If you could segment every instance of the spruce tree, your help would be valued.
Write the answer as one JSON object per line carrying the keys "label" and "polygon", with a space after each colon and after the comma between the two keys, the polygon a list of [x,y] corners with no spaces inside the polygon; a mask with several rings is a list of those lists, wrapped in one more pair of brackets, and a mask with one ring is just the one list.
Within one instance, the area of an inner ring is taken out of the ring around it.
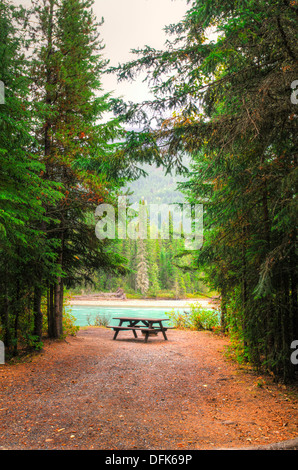
{"label": "spruce tree", "polygon": [[148,265],[147,260],[147,256],[146,245],[145,240],[140,238],[140,239],[136,240],[137,244],[137,259],[136,286],[136,290],[141,292],[144,296],[146,294],[149,288]]}
{"label": "spruce tree", "polygon": [[57,240],[56,260],[58,276],[54,276],[49,287],[49,297],[48,312],[50,336],[60,337],[62,333],[63,290],[65,282],[69,287],[80,280],[92,281],[90,274],[99,266],[114,269],[121,268],[121,258],[96,239],[94,231],[95,221],[92,215],[97,205],[103,202],[114,203],[116,191],[124,180],[119,175],[122,170],[121,165],[116,169],[114,158],[115,148],[111,142],[121,130],[116,122],[101,123],[103,113],[109,109],[109,95],[102,92],[100,78],[105,65],[101,55],[103,46],[99,36],[99,26],[92,12],[92,2],[77,0],[38,0],[33,11],[39,25],[32,30],[32,35],[38,34],[32,67],[35,83],[33,90],[38,117],[36,121],[36,134],[39,144],[36,151],[43,156],[42,160],[47,168],[43,177],[58,183],[63,198],[59,204],[54,206],[47,205],[46,211],[55,215],[55,223],[44,228],[49,237]]}
{"label": "spruce tree", "polygon": [[153,263],[152,266],[152,278],[150,288],[150,293],[154,296],[156,297],[160,289],[159,276],[158,267],[157,263]]}
{"label": "spruce tree", "polygon": [[[44,209],[45,202],[57,203],[60,197],[52,182],[39,178],[45,169],[44,165],[33,152],[35,142],[32,136],[34,111],[31,106],[29,88],[31,81],[28,58],[25,58],[24,51],[27,44],[20,32],[26,23],[27,13],[24,9],[17,8],[8,2],[1,0],[0,5],[0,57],[1,61],[0,78],[4,85],[5,93],[5,101],[0,106],[0,175],[1,195],[0,218],[0,245],[1,255],[0,272],[1,294],[0,299],[2,316],[1,321],[4,331],[4,341],[7,348],[13,347],[13,353],[17,352],[20,330],[25,341],[32,345],[40,339],[41,326],[36,315],[38,307],[34,294],[40,287],[39,265],[44,264],[48,271],[53,269],[52,259],[55,246],[44,237],[39,228],[49,219]],[[29,314],[26,319],[26,312],[30,312],[32,302],[34,307],[33,325]]]}

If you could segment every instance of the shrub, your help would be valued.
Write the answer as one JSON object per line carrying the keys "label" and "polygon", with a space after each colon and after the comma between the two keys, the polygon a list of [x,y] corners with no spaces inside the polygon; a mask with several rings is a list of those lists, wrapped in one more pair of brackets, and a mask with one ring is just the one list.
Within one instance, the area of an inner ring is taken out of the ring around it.
{"label": "shrub", "polygon": [[87,315],[86,319],[89,326],[96,326],[105,327],[109,324],[110,320],[110,316],[108,316],[104,314],[96,314],[94,320],[93,319],[91,315]]}
{"label": "shrub", "polygon": [[26,344],[31,350],[40,351],[42,350],[43,346],[43,342],[41,341],[40,340],[38,336],[30,334],[26,334],[24,337]]}
{"label": "shrub", "polygon": [[94,326],[98,326],[105,327],[109,324],[110,318],[111,317],[104,314],[103,315],[97,314],[95,318],[94,325]]}
{"label": "shrub", "polygon": [[208,330],[216,332],[220,329],[220,316],[218,311],[214,309],[206,309],[202,308],[199,304],[190,304],[190,312],[182,311],[184,312],[176,311],[173,309],[169,312],[167,314],[171,320],[174,326],[179,329],[185,329],[187,328],[195,330]]}
{"label": "shrub", "polygon": [[191,327],[189,315],[188,314],[184,312],[176,311],[173,309],[169,312],[167,312],[167,314],[170,319],[175,327],[179,329],[184,329],[189,328]]}
{"label": "shrub", "polygon": [[196,304],[190,304],[191,311],[190,316],[190,322],[194,329],[199,330],[209,330],[213,331],[217,330],[220,326],[220,319],[219,312],[214,309],[203,309],[200,305]]}
{"label": "shrub", "polygon": [[79,326],[75,325],[76,318],[68,311],[65,308],[63,315],[63,336],[69,336],[67,335],[75,336],[77,331],[79,330]]}

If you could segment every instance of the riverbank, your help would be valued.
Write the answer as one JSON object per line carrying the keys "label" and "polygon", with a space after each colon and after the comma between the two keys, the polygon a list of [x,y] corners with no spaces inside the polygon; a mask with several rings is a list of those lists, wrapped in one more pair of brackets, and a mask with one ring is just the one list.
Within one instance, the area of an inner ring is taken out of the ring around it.
{"label": "riverbank", "polygon": [[110,299],[112,300],[103,299],[89,300],[85,298],[80,299],[78,298],[74,299],[70,299],[69,304],[72,305],[96,306],[117,307],[122,307],[153,308],[157,307],[164,308],[188,308],[191,304],[195,304],[199,303],[202,307],[207,308],[211,308],[215,306],[215,302],[214,299],[204,299],[200,298],[196,299],[182,299],[178,300],[170,299],[166,300],[136,299]]}

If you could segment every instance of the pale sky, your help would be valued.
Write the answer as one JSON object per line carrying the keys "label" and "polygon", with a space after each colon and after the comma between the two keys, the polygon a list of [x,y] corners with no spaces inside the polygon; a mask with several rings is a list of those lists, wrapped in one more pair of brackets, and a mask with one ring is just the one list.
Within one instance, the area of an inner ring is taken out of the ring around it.
{"label": "pale sky", "polygon": [[[110,59],[110,66],[116,66],[119,64],[130,60],[135,57],[130,53],[131,49],[143,48],[146,45],[159,49],[163,48],[165,42],[168,37],[162,29],[167,25],[179,22],[184,16],[188,8],[186,0],[95,0],[93,9],[98,19],[104,18],[104,24],[100,29],[103,40],[106,46],[104,53],[106,58]],[[149,97],[146,86],[142,83],[141,79],[131,84],[127,82],[117,83],[116,78],[110,75],[104,77],[103,82],[106,91],[113,91],[116,96],[123,95],[126,99],[138,102]]]}
{"label": "pale sky", "polygon": [[[133,49],[142,48],[147,45],[159,49],[163,49],[166,39],[172,39],[163,32],[164,27],[182,20],[186,12],[190,6],[186,0],[94,0],[93,10],[99,22],[104,17],[104,23],[100,28],[101,39],[105,45],[104,53],[104,57],[110,60],[110,66],[116,66],[120,63],[124,63],[135,58],[130,52]],[[104,92],[112,92],[113,97],[123,97],[125,101],[141,102],[151,98],[146,85],[143,83],[141,78],[132,83],[126,82],[117,83],[116,75],[105,75],[101,77],[103,85]],[[12,0],[17,4],[21,4],[24,6],[30,6],[31,0]]]}
{"label": "pale sky", "polygon": [[[167,36],[163,30],[164,26],[179,22],[184,16],[189,6],[186,0],[94,0],[93,10],[99,21],[104,17],[104,24],[100,28],[101,39],[106,46],[104,53],[105,58],[110,60],[110,66],[116,66],[132,59],[131,49],[143,48],[146,45],[159,49],[163,48]],[[122,96],[126,100],[137,102],[141,101],[150,97],[147,91],[147,87],[143,84],[141,79],[132,84],[125,82],[117,83],[116,77],[112,75],[106,75],[102,79],[105,92],[113,92],[114,97]],[[12,0],[17,4],[21,4],[24,6],[30,6],[30,0]]]}

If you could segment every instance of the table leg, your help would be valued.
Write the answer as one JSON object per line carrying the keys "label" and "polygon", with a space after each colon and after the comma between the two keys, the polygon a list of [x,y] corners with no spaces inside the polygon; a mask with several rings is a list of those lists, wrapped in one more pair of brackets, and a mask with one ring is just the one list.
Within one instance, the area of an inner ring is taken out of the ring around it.
{"label": "table leg", "polygon": [[[120,330],[116,329],[115,332],[113,339],[113,340],[117,340],[116,339]],[[120,326],[121,326],[123,322],[120,318],[119,325]]]}
{"label": "table leg", "polygon": [[160,323],[160,327],[165,340],[167,340],[167,337],[165,331],[166,333],[166,330],[163,326],[161,321]]}

